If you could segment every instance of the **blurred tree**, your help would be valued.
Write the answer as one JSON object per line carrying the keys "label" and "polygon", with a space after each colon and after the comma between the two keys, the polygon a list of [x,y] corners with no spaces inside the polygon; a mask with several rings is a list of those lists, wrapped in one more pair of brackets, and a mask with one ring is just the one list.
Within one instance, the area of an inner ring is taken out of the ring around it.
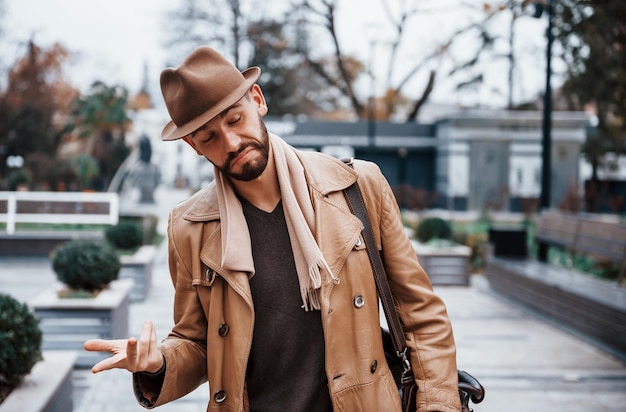
{"label": "blurred tree", "polygon": [[562,58],[566,61],[567,76],[562,89],[569,102],[570,109],[581,110],[586,109],[593,110],[597,117],[597,132],[589,136],[583,147],[583,153],[593,168],[592,183],[596,183],[598,179],[597,169],[607,160],[606,154],[610,152],[619,155],[626,154],[626,2],[611,0],[560,0],[555,3],[554,15],[555,27],[555,37],[562,47]]}
{"label": "blurred tree", "polygon": [[[457,90],[475,89],[484,85],[486,80],[485,71],[486,66],[502,60],[506,61],[506,75],[505,90],[494,89],[495,92],[506,97],[506,109],[511,110],[535,110],[539,109],[531,102],[525,102],[515,101],[515,90],[519,88],[519,79],[520,69],[518,63],[522,58],[518,41],[518,27],[523,20],[527,21],[533,17],[537,17],[537,3],[543,0],[497,0],[473,6],[477,9],[483,8],[484,14],[484,19],[472,27],[477,35],[477,41],[473,47],[475,51],[469,54],[470,58],[457,63],[449,73],[450,76],[455,76],[459,79],[456,86]],[[503,33],[501,27],[507,27]]]}
{"label": "blurred tree", "polygon": [[[29,41],[25,55],[9,69],[5,90],[0,90],[0,154],[2,158],[0,164],[0,176],[6,176],[6,167],[5,156],[18,155],[26,159],[32,154],[39,153],[45,157],[54,158],[62,136],[66,133],[65,122],[71,101],[79,92],[64,79],[63,68],[69,57],[68,51],[59,44],[54,44],[48,49],[39,48],[33,41]],[[38,186],[45,182],[33,181],[34,186]],[[43,177],[35,173],[30,173],[34,176]]]}
{"label": "blurred tree", "polygon": [[[369,44],[370,56],[367,63],[345,51],[339,34],[344,28],[338,26],[337,17],[342,11],[342,0],[295,0],[269,3],[258,0],[184,0],[180,6],[167,15],[169,38],[166,45],[177,52],[186,54],[199,44],[208,44],[218,49],[233,61],[238,68],[243,69],[253,64],[261,66],[265,74],[259,82],[269,96],[279,94],[270,105],[270,114],[295,113],[328,117],[338,114],[350,118],[404,119],[417,122],[420,110],[436,87],[437,74],[459,40],[476,31],[485,38],[487,22],[501,10],[496,7],[475,7],[475,3],[461,3],[461,8],[471,11],[471,16],[456,25],[456,29],[436,34],[438,40],[425,42],[414,32],[420,21],[430,15],[444,16],[458,8],[458,4],[439,5],[437,1],[421,0],[377,0],[384,11],[375,23],[351,21],[352,25],[359,25],[369,30],[378,27],[387,31],[385,36],[364,33],[361,37],[362,41]],[[384,67],[387,72],[378,80],[383,87],[374,87],[374,65]],[[455,67],[454,73],[471,73],[477,68],[471,62]],[[462,80],[469,85],[482,79],[480,72],[474,79]],[[499,2],[521,4],[522,0],[500,0]],[[284,15],[276,18],[278,7],[283,7]],[[372,84],[371,90],[363,87],[364,82]],[[416,51],[415,43],[421,45]]]}
{"label": "blurred tree", "polygon": [[247,35],[252,47],[252,55],[249,62],[249,66],[260,66],[262,73],[259,83],[264,91],[270,114],[274,116],[297,113],[306,113],[311,111],[312,102],[308,102],[305,85],[310,82],[305,78],[307,72],[302,69],[302,60],[298,53],[297,48],[290,31],[293,27],[276,20],[269,19],[253,22],[248,26]]}
{"label": "blurred tree", "polygon": [[[165,41],[165,46],[184,56],[194,48],[202,44],[207,44],[218,49],[228,57],[237,68],[244,69],[249,66],[250,57],[243,52],[250,44],[247,35],[248,29],[254,22],[263,20],[264,10],[266,2],[259,0],[183,0],[181,6],[166,14],[169,30],[169,38]],[[180,60],[181,55],[176,58]]]}
{"label": "blurred tree", "polygon": [[[363,118],[367,117],[366,105],[356,92],[355,83],[360,75],[366,73],[365,66],[355,58],[344,53],[337,35],[336,14],[337,0],[321,0],[317,2],[305,0],[295,4],[294,15],[300,15],[300,25],[308,31],[307,38],[317,38],[315,43],[306,41],[299,44],[299,50],[311,71],[326,85],[323,89],[331,88],[346,100],[349,106],[358,117]],[[314,54],[319,52],[320,41],[315,32],[317,27],[322,27],[329,34],[332,45],[333,55],[328,55],[323,53],[316,58]],[[336,97],[334,110],[341,109],[341,99]]]}
{"label": "blurred tree", "polygon": [[80,96],[72,102],[69,123],[69,127],[73,129],[78,138],[86,140],[86,147],[81,154],[86,154],[92,157],[97,163],[100,180],[95,188],[99,190],[105,190],[118,168],[126,158],[130,152],[125,142],[125,133],[129,125],[130,120],[126,112],[126,106],[128,99],[128,92],[123,86],[110,86],[101,81],[96,81],[91,86],[88,94]]}
{"label": "blurred tree", "polygon": [[[369,67],[364,68],[363,64],[355,65],[355,59],[344,53],[341,47],[336,18],[341,0],[300,0],[296,7],[308,11],[307,21],[309,25],[322,27],[331,40],[333,55],[314,58],[310,48],[302,50],[305,59],[320,77],[325,79],[328,86],[335,88],[349,101],[352,109],[360,118],[368,118],[372,116],[380,120],[403,117],[408,122],[417,121],[421,109],[435,89],[437,74],[443,60],[449,53],[453,44],[469,32],[482,29],[485,23],[495,14],[487,9],[478,19],[471,19],[469,23],[463,23],[449,35],[444,35],[440,41],[421,44],[420,57],[407,59],[400,54],[400,49],[416,39],[407,36],[409,29],[415,26],[415,18],[437,13],[445,13],[451,10],[441,9],[428,9],[429,2],[417,0],[380,0],[388,27],[391,27],[392,39],[387,42],[380,42],[375,35],[363,39],[370,42],[370,58]],[[374,49],[378,43],[385,47],[387,59],[385,65],[387,71],[384,81],[384,96],[373,97],[374,91],[368,96],[358,96],[355,86],[361,75],[367,75],[374,79],[373,66]],[[409,93],[414,94],[414,83],[418,77],[425,78],[421,91],[413,98],[409,97]],[[371,98],[384,104],[382,108],[368,106],[365,102]],[[462,3],[461,7],[472,7]]]}
{"label": "blurred tree", "polygon": [[[259,83],[265,91],[270,114],[276,116],[291,113],[300,113],[311,108],[307,101],[306,88],[301,85],[309,83],[302,69],[301,60],[296,45],[299,34],[297,25],[291,24],[289,19],[279,20],[268,17],[264,11],[267,6],[266,2],[255,0],[202,1],[196,0],[185,0],[180,7],[167,14],[168,20],[173,27],[165,46],[178,53],[186,53],[200,44],[207,44],[219,50],[231,60],[235,66],[242,70],[251,66],[259,66],[262,70],[262,76]],[[177,61],[183,57],[178,55]]]}
{"label": "blurred tree", "polygon": [[78,189],[83,190],[93,190],[97,184],[95,181],[100,174],[99,165],[97,161],[92,156],[85,154],[80,154],[72,160],[70,164],[76,175],[79,185]]}

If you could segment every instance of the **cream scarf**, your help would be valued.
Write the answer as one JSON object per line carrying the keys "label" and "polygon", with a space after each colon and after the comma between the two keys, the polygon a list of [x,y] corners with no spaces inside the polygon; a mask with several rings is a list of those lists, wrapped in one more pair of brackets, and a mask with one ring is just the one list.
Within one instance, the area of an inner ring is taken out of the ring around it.
{"label": "cream scarf", "polygon": [[[292,148],[278,136],[269,133],[270,152],[274,157],[280,191],[297,272],[303,304],[305,311],[320,309],[320,290],[322,281],[321,272],[325,272],[329,281],[334,281],[335,277],[324,258],[313,235],[315,228],[315,217],[306,182],[303,168]],[[248,272],[254,276],[254,269],[249,232],[242,208],[229,180],[215,167],[216,185],[222,232],[222,267],[229,270]]]}

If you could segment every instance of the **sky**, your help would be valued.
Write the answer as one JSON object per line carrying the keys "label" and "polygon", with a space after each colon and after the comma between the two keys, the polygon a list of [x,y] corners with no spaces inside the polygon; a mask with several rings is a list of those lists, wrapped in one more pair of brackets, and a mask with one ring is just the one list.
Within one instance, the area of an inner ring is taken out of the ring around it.
{"label": "sky", "polygon": [[[139,91],[143,83],[145,69],[152,84],[151,89],[158,91],[159,72],[165,67],[179,64],[168,62],[168,53],[162,46],[167,30],[164,14],[180,5],[183,0],[3,0],[5,5],[4,28],[1,51],[3,66],[15,61],[24,50],[22,44],[32,37],[38,45],[48,46],[58,41],[74,54],[73,64],[67,69],[72,83],[85,92],[94,80],[103,80],[109,84],[123,84],[133,93]],[[373,87],[381,89],[384,75],[382,49],[391,37],[380,29],[382,11],[379,0],[342,0],[337,16],[340,40],[344,50],[355,55],[365,62],[372,61],[378,73]],[[428,49],[419,45],[431,45],[465,19],[466,15],[450,13],[422,16],[410,29],[419,31],[417,47],[405,47],[407,60],[418,57],[421,51]],[[520,98],[534,95],[542,86],[543,64],[532,60],[519,72]],[[519,28],[523,43],[520,47],[528,49],[541,47],[542,41],[541,22],[529,22],[530,26]],[[432,100],[460,103],[461,98],[446,81],[444,71],[439,77]],[[504,81],[506,74],[502,67],[494,63],[487,78],[496,83]],[[464,0],[432,0],[437,7],[458,3]],[[408,89],[420,92],[426,79],[416,77],[415,86]],[[484,102],[493,100],[493,96],[470,96],[466,98]],[[371,86],[370,79],[362,80],[361,88],[367,89]],[[468,3],[482,4],[482,0],[465,0]],[[277,4],[277,0],[267,0],[269,4]],[[541,60],[542,55],[535,50],[535,55]],[[376,44],[366,38],[375,38]],[[468,44],[466,50],[474,50]]]}
{"label": "sky", "polygon": [[[148,68],[149,75],[155,76],[163,68],[166,57],[165,50],[161,47],[163,34],[163,12],[176,5],[178,0],[108,0],[104,1],[84,0],[5,0],[5,41],[26,41],[32,37],[36,43],[44,46],[59,42],[75,54],[71,67],[72,83],[85,90],[95,79],[101,79],[111,83],[123,83],[128,85],[131,90],[140,88],[144,75],[144,65]],[[5,54],[10,60],[14,60],[18,51],[17,45],[9,46],[4,45]]]}

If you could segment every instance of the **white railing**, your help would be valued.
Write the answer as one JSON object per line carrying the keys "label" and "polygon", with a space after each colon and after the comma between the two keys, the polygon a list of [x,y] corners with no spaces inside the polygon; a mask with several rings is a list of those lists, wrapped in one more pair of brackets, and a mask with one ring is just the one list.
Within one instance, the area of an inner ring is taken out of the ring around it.
{"label": "white railing", "polygon": [[30,192],[0,191],[0,222],[6,222],[6,232],[14,235],[16,223],[82,224],[103,224],[114,225],[118,223],[119,217],[119,197],[116,193],[86,192]]}

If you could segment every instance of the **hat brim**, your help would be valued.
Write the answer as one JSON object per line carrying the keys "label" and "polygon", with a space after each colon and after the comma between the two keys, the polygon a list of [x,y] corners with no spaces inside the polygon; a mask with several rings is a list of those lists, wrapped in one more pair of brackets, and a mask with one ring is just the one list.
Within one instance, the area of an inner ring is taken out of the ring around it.
{"label": "hat brim", "polygon": [[242,72],[245,81],[217,104],[212,106],[211,108],[192,120],[182,125],[176,125],[173,121],[169,121],[163,129],[161,137],[163,141],[170,141],[179,139],[190,134],[205,124],[241,99],[258,79],[261,73],[260,67],[251,67]]}

